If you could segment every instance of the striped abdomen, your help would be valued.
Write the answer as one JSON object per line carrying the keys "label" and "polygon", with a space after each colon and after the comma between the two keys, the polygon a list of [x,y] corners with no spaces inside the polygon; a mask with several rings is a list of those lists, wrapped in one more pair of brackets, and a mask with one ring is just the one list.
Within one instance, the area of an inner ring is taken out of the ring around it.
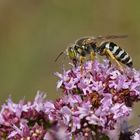
{"label": "striped abdomen", "polygon": [[128,66],[128,67],[132,67],[133,65],[132,59],[127,52],[124,51],[126,50],[124,50],[115,44],[116,43],[110,42],[107,42],[103,43],[100,47],[100,52],[102,49],[102,52],[105,48],[110,50],[115,58],[119,61]]}

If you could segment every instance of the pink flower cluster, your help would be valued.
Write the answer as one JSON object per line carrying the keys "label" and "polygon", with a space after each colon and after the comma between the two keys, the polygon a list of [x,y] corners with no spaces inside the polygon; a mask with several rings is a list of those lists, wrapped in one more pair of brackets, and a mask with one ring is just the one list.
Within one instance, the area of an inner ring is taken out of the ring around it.
{"label": "pink flower cluster", "polygon": [[82,71],[80,66],[67,71],[64,71],[63,74],[57,73],[56,73],[60,80],[58,81],[57,88],[59,88],[63,89],[64,93],[67,94],[78,94],[88,96],[93,94],[94,93],[99,96],[111,96],[113,103],[123,103],[127,106],[132,107],[132,105],[134,101],[138,101],[140,98],[140,72],[135,70],[136,69],[127,68],[127,67],[122,71],[118,70],[120,69],[114,65],[109,66],[111,65],[110,64],[108,60],[104,60],[104,62],[100,63],[97,61],[91,62],[93,61],[87,61],[83,66]]}
{"label": "pink flower cluster", "polygon": [[47,134],[45,127],[49,127],[49,125],[53,125],[48,119],[48,117],[46,113],[45,115],[46,108],[45,110],[45,105],[46,107],[48,103],[49,102],[45,101],[45,96],[42,94],[40,94],[38,93],[34,101],[32,102],[27,102],[23,100],[21,100],[18,104],[14,103],[13,103],[11,99],[8,99],[7,104],[4,104],[0,112],[0,139],[4,138],[7,140],[40,140],[44,138],[45,134]]}
{"label": "pink flower cluster", "polygon": [[[122,129],[125,121],[130,117],[132,110],[133,103],[139,101],[140,97],[140,72],[136,71],[135,69],[125,68],[125,66],[122,72],[118,67],[114,65],[110,65],[109,60],[104,60],[104,62],[100,62],[96,60],[94,61],[88,61],[83,64],[82,67],[78,66],[71,69],[62,73],[64,74],[56,73],[56,75],[60,78],[57,84],[57,88],[62,90],[63,94],[60,98],[54,101],[50,101],[46,100],[45,95],[39,92],[33,101],[28,102],[23,100],[16,104],[10,99],[8,99],[7,103],[2,106],[0,113],[0,139],[13,140],[91,140],[110,139],[114,139],[114,137],[118,140],[128,136],[127,133],[132,139],[134,138],[133,133],[128,133]],[[137,137],[138,133],[134,133]]]}
{"label": "pink flower cluster", "polygon": [[[140,97],[140,72],[135,70],[135,69],[124,67],[123,71],[118,68],[118,67],[114,65],[110,65],[110,63],[108,60],[103,60],[105,61],[101,63],[98,61],[91,62],[93,61],[86,61],[82,67],[79,66],[63,72],[63,74],[57,73],[56,74],[60,79],[57,84],[57,88],[61,88],[65,95],[70,101],[66,100],[67,106],[65,106],[65,111],[67,108],[67,114],[66,118],[70,118],[69,123],[72,133],[76,135],[81,134],[84,138],[85,136],[89,137],[98,131],[101,134],[107,135],[112,138],[108,132],[116,129],[121,127],[124,121],[125,121],[130,117],[132,110],[133,103],[139,101]],[[118,132],[119,134],[122,132]]]}

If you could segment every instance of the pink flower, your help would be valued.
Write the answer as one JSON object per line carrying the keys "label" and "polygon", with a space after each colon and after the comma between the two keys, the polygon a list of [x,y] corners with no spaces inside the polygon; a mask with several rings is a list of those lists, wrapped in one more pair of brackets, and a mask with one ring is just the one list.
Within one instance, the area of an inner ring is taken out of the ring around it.
{"label": "pink flower", "polygon": [[139,131],[131,132],[122,130],[124,124],[123,122],[127,120],[131,114],[132,108],[134,102],[139,101],[140,97],[140,73],[134,69],[126,68],[124,67],[123,71],[120,71],[118,67],[114,65],[110,65],[108,60],[104,60],[101,64],[98,60],[93,61],[87,61],[81,66],[74,67],[67,71],[64,70],[63,74],[57,73],[56,74],[60,79],[56,87],[62,89],[63,95],[58,99],[54,101],[50,101],[46,99],[46,95],[38,90],[36,97],[33,101],[28,101],[22,100],[18,103],[14,103],[11,99],[8,99],[7,103],[3,105],[0,111],[0,138],[10,140],[26,139],[35,140],[62,140],[60,139],[67,140],[88,140],[105,138],[106,137],[112,139],[116,138],[116,139],[130,137],[135,140],[135,139],[139,138]]}

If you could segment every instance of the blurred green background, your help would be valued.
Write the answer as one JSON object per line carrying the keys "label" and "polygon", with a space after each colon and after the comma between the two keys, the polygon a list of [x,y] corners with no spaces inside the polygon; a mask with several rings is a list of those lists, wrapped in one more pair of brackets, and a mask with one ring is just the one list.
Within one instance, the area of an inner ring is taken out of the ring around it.
{"label": "blurred green background", "polygon": [[63,0],[0,0],[0,96],[0,104],[4,102],[9,95],[12,95],[13,100],[17,102],[20,98],[25,97],[28,99],[33,99],[37,90],[45,91],[49,100],[60,96],[56,90],[56,83],[57,79],[54,75],[54,72],[61,71],[62,58],[56,64],[54,61],[58,54],[68,46],[68,44],[73,43],[78,38],[82,36],[97,35],[124,34],[128,35],[128,39],[116,40],[120,46],[122,46],[134,58],[134,66],[138,69],[140,69],[140,38],[140,1],[136,0],[135,1],[109,0],[70,0],[71,1]]}

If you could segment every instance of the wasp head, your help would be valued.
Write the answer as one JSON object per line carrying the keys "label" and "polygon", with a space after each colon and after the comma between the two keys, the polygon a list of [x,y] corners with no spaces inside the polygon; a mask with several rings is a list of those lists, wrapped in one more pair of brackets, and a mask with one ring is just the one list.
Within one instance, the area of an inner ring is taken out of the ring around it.
{"label": "wasp head", "polygon": [[76,59],[76,53],[73,46],[71,47],[70,47],[66,50],[66,54],[69,58],[73,60]]}

